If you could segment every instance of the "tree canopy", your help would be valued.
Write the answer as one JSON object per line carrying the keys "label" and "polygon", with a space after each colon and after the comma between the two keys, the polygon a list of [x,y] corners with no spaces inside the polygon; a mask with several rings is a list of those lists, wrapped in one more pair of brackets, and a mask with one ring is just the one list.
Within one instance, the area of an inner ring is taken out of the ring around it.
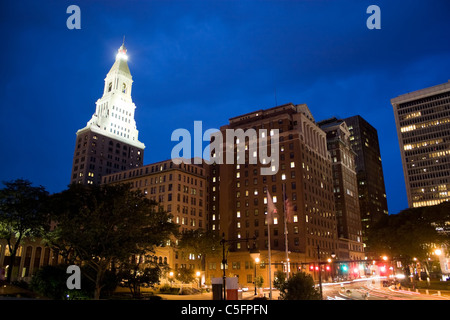
{"label": "tree canopy", "polygon": [[289,279],[280,285],[280,297],[284,300],[321,300],[320,292],[314,287],[314,282],[313,278],[309,275],[303,272],[293,274]]}
{"label": "tree canopy", "polygon": [[48,193],[43,186],[33,187],[30,181],[22,179],[18,179],[13,181],[3,182],[6,187],[0,190],[0,239],[5,239],[10,253],[10,262],[6,281],[10,282],[18,248],[23,240],[28,237],[39,237],[49,225],[49,219],[45,209]]}
{"label": "tree canopy", "polygon": [[381,255],[388,254],[399,259],[411,259],[414,257],[424,260],[430,254],[431,246],[436,245],[449,244],[449,237],[448,233],[444,232],[450,222],[450,203],[446,202],[436,206],[413,208],[405,209],[399,213],[383,217],[372,229],[371,233],[369,247],[375,252]]}
{"label": "tree canopy", "polygon": [[180,237],[178,247],[182,253],[182,255],[186,257],[189,254],[193,254],[198,257],[199,256],[201,257],[202,267],[204,269],[205,260],[206,256],[218,256],[221,252],[220,248],[221,248],[220,238],[213,232],[209,231],[205,231],[201,229],[196,230],[188,230],[183,232]]}
{"label": "tree canopy", "polygon": [[154,251],[155,246],[164,246],[173,234],[177,234],[178,226],[171,222],[171,216],[166,212],[160,210],[155,202],[147,199],[142,192],[131,190],[131,186],[127,184],[105,185],[97,186],[71,185],[67,190],[52,196],[51,211],[55,226],[46,236],[48,243],[61,254],[65,257],[67,263],[80,261],[90,266],[97,272],[94,280],[96,286],[95,298],[99,298],[104,272],[115,263],[126,261],[133,255],[143,255]]}

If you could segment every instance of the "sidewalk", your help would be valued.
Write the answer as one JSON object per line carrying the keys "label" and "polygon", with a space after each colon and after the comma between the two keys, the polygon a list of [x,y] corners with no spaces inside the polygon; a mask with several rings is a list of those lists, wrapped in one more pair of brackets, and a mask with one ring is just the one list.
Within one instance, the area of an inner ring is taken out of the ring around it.
{"label": "sidewalk", "polygon": [[[212,300],[212,292],[207,292],[209,293],[195,294],[187,295],[167,294],[163,294],[155,293],[156,296],[159,296],[165,300]],[[239,300],[252,300],[256,297],[253,292],[243,292],[242,297],[243,298]]]}

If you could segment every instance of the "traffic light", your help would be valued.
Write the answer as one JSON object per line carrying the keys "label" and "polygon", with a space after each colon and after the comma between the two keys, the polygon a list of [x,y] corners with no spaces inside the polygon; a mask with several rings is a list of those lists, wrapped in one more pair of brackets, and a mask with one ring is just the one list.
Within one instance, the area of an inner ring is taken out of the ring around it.
{"label": "traffic light", "polygon": [[314,271],[314,266],[315,265],[311,264],[309,269],[312,271]]}
{"label": "traffic light", "polygon": [[330,269],[331,269],[329,265],[326,265],[326,271],[330,271]]}
{"label": "traffic light", "polygon": [[345,272],[349,271],[348,270],[348,269],[347,265],[343,264],[345,265],[342,265],[342,270]]}

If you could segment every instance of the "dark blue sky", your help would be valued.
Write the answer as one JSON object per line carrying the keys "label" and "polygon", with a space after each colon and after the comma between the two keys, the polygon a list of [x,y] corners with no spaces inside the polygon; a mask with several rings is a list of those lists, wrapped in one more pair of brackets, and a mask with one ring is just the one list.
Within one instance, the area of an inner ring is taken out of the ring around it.
{"label": "dark blue sky", "polygon": [[[35,1],[7,0],[2,2],[0,13],[1,42],[0,131],[1,136],[0,181],[23,178],[44,186],[52,193],[66,189],[70,179],[76,131],[85,126],[95,110],[95,101],[102,96],[103,80],[113,63],[124,34],[129,56],[129,66],[134,80],[132,96],[137,107],[136,119],[141,141],[146,144],[144,164],[168,159],[175,142],[171,142],[171,133],[178,128],[193,130],[193,121],[202,120],[204,130],[226,124],[231,117],[285,103],[307,103],[317,122],[334,116],[342,118],[359,114],[378,130],[390,213],[396,213],[407,207],[406,194],[393,112],[390,99],[404,93],[446,82],[450,79],[450,1],[378,1],[249,1],[79,1],[45,0]],[[381,30],[370,30],[366,27],[367,7],[376,3],[381,9]],[[81,10],[81,30],[69,30],[66,26],[67,6],[77,4]]]}

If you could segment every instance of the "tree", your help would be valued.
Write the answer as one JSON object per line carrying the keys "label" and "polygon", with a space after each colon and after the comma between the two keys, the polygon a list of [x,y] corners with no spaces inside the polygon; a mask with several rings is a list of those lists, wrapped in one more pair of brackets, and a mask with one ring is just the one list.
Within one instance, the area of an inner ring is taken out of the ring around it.
{"label": "tree", "polygon": [[188,268],[182,267],[184,268],[179,268],[177,271],[175,278],[181,282],[187,284],[193,282],[195,279],[194,270],[190,268]]}
{"label": "tree", "polygon": [[283,285],[286,281],[286,273],[280,270],[277,270],[274,275],[274,277],[273,284],[276,289],[281,290],[281,289]]}
{"label": "tree", "polygon": [[255,284],[256,288],[260,288],[262,287],[264,283],[264,279],[263,276],[257,276],[255,279]]}
{"label": "tree", "polygon": [[216,256],[220,254],[222,250],[217,250],[221,248],[220,238],[214,233],[210,231],[205,231],[201,229],[195,230],[188,230],[183,232],[179,241],[178,247],[181,251],[184,256],[186,256],[189,254],[193,254],[197,257],[200,256],[201,262],[202,270],[205,270],[206,256]]}
{"label": "tree", "polygon": [[66,271],[67,265],[63,265],[53,266],[48,265],[38,269],[31,279],[30,287],[33,291],[41,294],[48,298],[56,300],[62,300],[66,295],[68,291],[66,284],[67,279],[67,275]]}
{"label": "tree", "polygon": [[380,255],[387,254],[401,260],[409,260],[415,257],[421,260],[426,260],[430,252],[430,247],[433,245],[449,244],[449,237],[444,233],[439,232],[439,226],[445,226],[446,221],[450,221],[450,203],[443,203],[439,205],[429,207],[409,208],[404,210],[397,214],[385,216],[376,224],[371,231],[371,235],[369,245],[373,251]]}
{"label": "tree", "polygon": [[121,280],[126,280],[126,285],[130,290],[131,293],[134,298],[140,298],[141,294],[140,289],[141,285],[147,285],[152,287],[156,284],[159,284],[161,275],[164,269],[167,269],[167,265],[162,265],[154,262],[148,263],[143,266],[144,259],[149,257],[151,262],[151,255],[146,257],[133,258],[126,262],[121,265],[121,270],[118,275]]}
{"label": "tree", "polygon": [[321,300],[320,292],[314,287],[314,282],[313,278],[309,275],[303,272],[299,272],[290,277],[288,281],[284,282],[281,286],[280,291],[280,297],[284,300]]}
{"label": "tree", "polygon": [[[30,288],[35,292],[39,293],[48,298],[56,300],[83,299],[91,299],[95,288],[94,284],[87,275],[93,272],[92,270],[87,267],[81,267],[81,289],[71,290],[67,288],[67,269],[68,265],[64,264],[60,264],[56,266],[48,265],[38,269],[32,277],[30,283]],[[109,271],[105,275],[105,285],[102,289],[102,294],[111,293],[117,286],[117,276]]]}
{"label": "tree", "polygon": [[10,253],[10,261],[7,276],[7,282],[11,282],[12,273],[16,260],[17,250],[24,239],[28,237],[39,237],[46,228],[49,227],[49,220],[45,210],[46,201],[48,196],[48,193],[43,186],[33,187],[31,181],[20,179],[12,181],[4,182],[5,188],[0,190],[0,239],[5,239]]}
{"label": "tree", "polygon": [[[413,208],[409,208],[401,211],[400,213],[383,217],[371,230],[368,246],[378,255],[388,255],[394,259],[402,261],[405,266],[409,265],[415,258],[421,261],[429,277],[428,258],[432,252],[433,246],[449,245],[449,237],[447,233],[438,230],[444,229],[450,218],[450,203],[445,202],[435,206]],[[408,272],[409,268],[405,270]]]}
{"label": "tree", "polygon": [[68,263],[81,263],[89,267],[94,271],[94,276],[90,278],[95,284],[94,298],[99,299],[105,273],[110,268],[114,269],[116,264],[126,261],[133,255],[141,256],[154,251],[155,246],[164,246],[171,236],[177,233],[178,226],[170,222],[171,216],[158,208],[156,203],[147,199],[141,191],[132,191],[130,184],[120,184],[118,185],[105,185],[97,186],[71,185],[67,190],[52,196],[51,211],[56,226],[45,235],[49,245],[63,255]]}

